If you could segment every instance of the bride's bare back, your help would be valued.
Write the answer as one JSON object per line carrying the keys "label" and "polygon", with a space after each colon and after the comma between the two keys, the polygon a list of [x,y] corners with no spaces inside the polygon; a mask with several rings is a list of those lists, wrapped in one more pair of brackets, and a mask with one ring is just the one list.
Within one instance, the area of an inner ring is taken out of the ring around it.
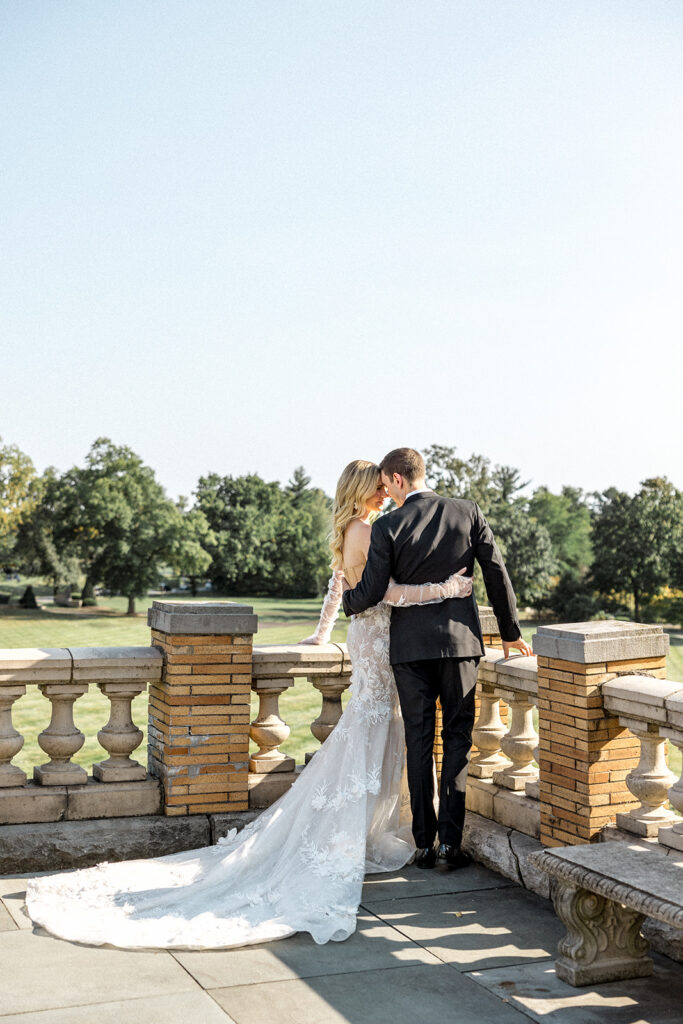
{"label": "bride's bare back", "polygon": [[360,580],[367,560],[367,556],[370,544],[371,530],[371,524],[354,518],[346,527],[342,551],[344,576],[351,587],[355,587]]}

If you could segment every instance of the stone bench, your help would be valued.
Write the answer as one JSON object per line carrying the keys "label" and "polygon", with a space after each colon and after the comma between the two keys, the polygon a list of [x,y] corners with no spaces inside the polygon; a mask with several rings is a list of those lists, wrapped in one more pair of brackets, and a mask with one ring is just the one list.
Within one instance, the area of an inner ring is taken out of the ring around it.
{"label": "stone bench", "polygon": [[551,890],[556,913],[567,928],[567,934],[558,945],[559,957],[556,961],[556,975],[574,987],[645,976],[652,974],[654,964],[648,954],[648,943],[641,933],[641,925],[646,916],[679,929],[683,929],[683,860],[667,856],[657,849],[647,850],[634,848],[623,843],[610,842],[594,845],[583,845],[546,849],[532,855],[533,864],[551,877]]}

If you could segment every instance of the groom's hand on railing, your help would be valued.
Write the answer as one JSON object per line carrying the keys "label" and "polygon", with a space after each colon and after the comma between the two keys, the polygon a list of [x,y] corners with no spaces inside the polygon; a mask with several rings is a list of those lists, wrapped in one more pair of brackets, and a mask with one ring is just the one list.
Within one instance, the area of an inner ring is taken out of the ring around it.
{"label": "groom's hand on railing", "polygon": [[504,658],[507,659],[510,655],[511,648],[516,649],[523,656],[533,656],[533,651],[530,645],[520,636],[516,641],[503,641]]}

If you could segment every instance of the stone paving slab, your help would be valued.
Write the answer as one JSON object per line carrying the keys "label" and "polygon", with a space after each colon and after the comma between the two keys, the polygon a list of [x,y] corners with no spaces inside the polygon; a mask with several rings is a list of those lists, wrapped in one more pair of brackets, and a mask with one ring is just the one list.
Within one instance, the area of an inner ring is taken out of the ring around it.
{"label": "stone paving slab", "polygon": [[26,879],[6,879],[0,878],[0,906],[10,915],[13,920],[15,927],[27,930],[32,930],[33,924],[27,913],[25,905]]}
{"label": "stone paving slab", "polygon": [[17,926],[12,916],[7,908],[0,902],[0,932],[16,930]]}
{"label": "stone paving slab", "polygon": [[478,864],[473,864],[467,868],[455,871],[445,871],[440,869],[424,870],[410,865],[399,872],[366,876],[361,899],[364,904],[386,900],[410,898],[427,895],[489,889],[497,889],[516,886],[514,882]]}
{"label": "stone paving slab", "polygon": [[2,968],[2,985],[1,1010],[7,1015],[39,1010],[120,1001],[123,993],[129,999],[192,991],[200,995],[201,989],[182,967],[166,952],[136,952],[80,945],[24,930],[0,933],[0,964]]}
{"label": "stone paving slab", "polygon": [[330,975],[294,981],[285,981],[255,986],[242,986],[213,990],[212,995],[239,1024],[332,1024],[422,1024],[442,1021],[446,1024],[529,1024],[527,1017],[459,972],[446,965],[424,965],[392,970],[369,971],[357,976],[355,985],[346,975]]}
{"label": "stone paving slab", "polygon": [[424,1024],[427,1020],[453,1024],[596,1024],[666,1024],[679,1020],[683,1003],[683,966],[656,955],[654,977],[577,990],[557,980],[554,969],[557,942],[564,932],[549,903],[479,867],[446,874],[409,868],[395,875],[369,877],[365,891],[383,896],[361,910],[357,932],[346,942],[318,946],[306,935],[238,950],[190,952],[134,952],[73,944],[33,931],[23,913],[24,877],[0,878],[0,920],[11,918],[9,930],[0,931],[0,1024],[257,1024]]}
{"label": "stone paving slab", "polygon": [[364,904],[365,909],[372,911],[384,922],[420,944],[440,959],[464,971],[517,964],[555,956],[558,941],[566,931],[556,917],[551,904],[517,886],[499,891],[493,890],[430,896]]}
{"label": "stone paving slab", "polygon": [[487,970],[468,974],[476,982],[540,1024],[547,1024],[551,1021],[557,1024],[672,1024],[681,1019],[683,1003],[683,967],[665,958],[654,954],[655,969],[652,977],[615,982],[582,988],[574,988],[557,979],[553,963],[537,963],[525,965],[512,970],[508,968]]}
{"label": "stone paving slab", "polygon": [[94,1005],[72,1006],[7,1016],[0,1014],[0,1024],[235,1024],[232,1018],[206,993],[198,991],[124,1000]]}
{"label": "stone paving slab", "polygon": [[[26,891],[27,876],[4,875],[0,879],[0,899],[5,893],[12,892],[16,890]],[[37,877],[39,873],[35,874],[30,877]]]}
{"label": "stone paving slab", "polygon": [[344,974],[422,964],[439,964],[439,960],[422,947],[368,913],[360,913],[358,920],[357,932],[345,941],[318,946],[309,935],[299,934],[271,943],[224,951],[217,950],[185,952],[175,951],[173,955],[204,989],[210,989],[308,978],[321,975]]}

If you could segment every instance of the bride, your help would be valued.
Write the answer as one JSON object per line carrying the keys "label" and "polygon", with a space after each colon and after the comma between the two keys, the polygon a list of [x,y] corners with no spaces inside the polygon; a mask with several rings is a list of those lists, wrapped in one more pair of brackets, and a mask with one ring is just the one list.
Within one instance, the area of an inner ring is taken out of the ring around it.
{"label": "bride", "polygon": [[[353,666],[351,698],[337,726],[290,790],[239,833],[234,829],[214,846],[153,859],[100,864],[95,867],[29,880],[26,905],[33,921],[57,936],[74,941],[132,949],[155,948],[203,949],[242,946],[282,938],[299,931],[309,932],[316,943],[344,940],[354,932],[364,873],[399,870],[416,852],[400,792],[404,757],[403,725],[388,654],[391,605],[420,604],[470,594],[471,580],[456,573],[443,583],[411,586],[391,583],[382,603],[351,619],[347,643]],[[344,577],[354,586],[361,577],[369,545],[372,515],[380,511],[387,496],[376,464],[358,459],[347,466],[339,479],[335,498],[331,541],[333,572],[316,632],[303,643],[327,643],[339,609]]]}

